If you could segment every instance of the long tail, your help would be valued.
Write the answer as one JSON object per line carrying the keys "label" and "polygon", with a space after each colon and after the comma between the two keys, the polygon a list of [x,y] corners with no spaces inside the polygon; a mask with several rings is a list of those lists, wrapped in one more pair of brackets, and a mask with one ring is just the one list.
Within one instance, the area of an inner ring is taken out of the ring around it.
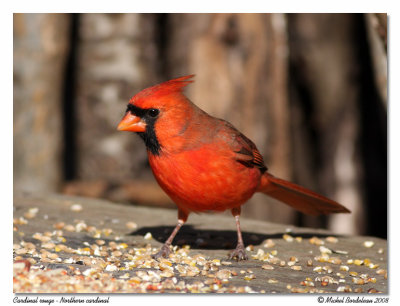
{"label": "long tail", "polygon": [[336,202],[305,188],[290,182],[277,178],[266,172],[262,177],[260,186],[257,190],[284,203],[303,213],[311,215],[317,215],[335,213],[351,213],[348,209],[342,205]]}

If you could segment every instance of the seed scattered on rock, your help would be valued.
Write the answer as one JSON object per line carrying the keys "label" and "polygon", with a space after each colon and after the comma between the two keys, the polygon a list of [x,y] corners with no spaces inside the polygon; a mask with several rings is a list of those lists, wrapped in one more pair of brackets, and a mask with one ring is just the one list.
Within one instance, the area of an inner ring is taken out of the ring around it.
{"label": "seed scattered on rock", "polygon": [[263,247],[267,248],[271,248],[275,246],[275,241],[274,243],[272,239],[268,239],[264,241],[263,246]]}
{"label": "seed scattered on rock", "polygon": [[20,217],[17,219],[13,219],[13,224],[19,225],[23,225],[28,224],[28,219],[27,221],[24,217]]}
{"label": "seed scattered on rock", "polygon": [[83,209],[82,205],[78,204],[74,204],[72,205],[71,205],[70,209],[72,210],[70,211],[79,212],[83,210]]}
{"label": "seed scattered on rock", "polygon": [[359,259],[355,259],[357,260],[354,260],[354,264],[359,266],[364,264],[364,261]]}
{"label": "seed scattered on rock", "polygon": [[316,245],[318,245],[319,246],[324,244],[324,241],[320,239],[319,238],[314,236],[315,237],[313,237],[309,239],[309,243]]}
{"label": "seed scattered on rock", "polygon": [[[14,266],[14,292],[24,292],[73,293],[95,292],[106,293],[112,292],[125,293],[168,292],[190,293],[247,293],[254,292],[274,293],[281,292],[281,288],[286,288],[291,292],[301,293],[348,292],[369,293],[379,292],[371,286],[379,289],[387,276],[387,270],[379,268],[378,262],[382,267],[386,267],[385,262],[380,260],[376,252],[368,259],[358,253],[345,265],[350,256],[331,255],[337,253],[331,243],[337,243],[338,239],[334,237],[319,238],[315,236],[308,241],[314,246],[302,243],[303,238],[292,233],[285,233],[281,239],[270,239],[248,246],[252,253],[247,255],[252,259],[246,262],[227,261],[226,257],[217,258],[202,254],[200,249],[191,250],[187,241],[182,241],[183,245],[171,247],[172,252],[168,258],[153,259],[152,255],[160,248],[153,245],[151,232],[144,235],[144,240],[137,237],[127,240],[126,229],[137,229],[136,223],[122,218],[118,220],[111,216],[92,224],[90,220],[79,220],[78,215],[70,212],[71,218],[62,219],[49,214],[46,231],[33,234],[32,230],[26,237],[26,242],[21,237],[18,218],[14,219],[16,239],[13,246]],[[297,282],[291,284],[271,285],[279,283],[277,277],[283,274],[291,275]],[[38,218],[31,220],[26,216],[30,225],[44,221]],[[25,271],[25,264],[18,261],[27,261],[31,266],[29,271]],[[294,247],[292,253],[286,249],[290,246]],[[103,228],[108,225],[114,228]],[[285,244],[291,241],[295,244]]]}
{"label": "seed scattered on rock", "polygon": [[375,243],[372,241],[364,241],[364,244],[363,242],[364,247],[369,248],[373,247]]}
{"label": "seed scattered on rock", "polygon": [[249,281],[255,279],[256,278],[254,274],[249,274],[251,275],[247,275],[244,277],[244,281],[245,280]]}
{"label": "seed scattered on rock", "polygon": [[336,291],[339,292],[352,292],[352,290],[350,286],[348,285],[344,286],[339,286]]}
{"label": "seed scattered on rock", "polygon": [[301,243],[302,241],[302,237],[300,236],[296,236],[298,237],[295,237],[296,242]]}
{"label": "seed scattered on rock", "polygon": [[232,271],[225,269],[223,269],[219,271],[214,275],[218,278],[221,279],[226,279],[230,278],[232,273],[230,272]]}
{"label": "seed scattered on rock", "polygon": [[55,244],[51,242],[47,242],[49,243],[44,243],[43,242],[42,247],[48,249],[53,249],[55,246]]}
{"label": "seed scattered on rock", "polygon": [[105,241],[100,239],[99,239],[95,241],[97,245],[101,246],[105,244]]}
{"label": "seed scattered on rock", "polygon": [[363,279],[354,277],[352,278],[352,282],[358,285],[364,285],[365,283],[365,281]]}
{"label": "seed scattered on rock", "polygon": [[145,240],[149,240],[152,239],[152,234],[149,232],[145,234],[144,237]]}
{"label": "seed scattered on rock", "polygon": [[248,251],[253,251],[254,249],[254,245],[251,244],[247,246],[246,249]]}
{"label": "seed scattered on rock", "polygon": [[24,215],[25,218],[30,219],[34,219],[32,218],[36,217],[37,214],[39,210],[38,208],[34,207],[35,208],[30,208]]}
{"label": "seed scattered on rock", "polygon": [[293,242],[294,238],[290,235],[289,234],[285,234],[284,233],[283,238],[286,242]]}
{"label": "seed scattered on rock", "polygon": [[137,228],[137,224],[135,222],[131,221],[130,221],[126,223],[126,226],[127,228],[132,230]]}
{"label": "seed scattered on rock", "polygon": [[221,264],[226,266],[231,265],[232,265],[232,262],[225,261],[221,261]]}
{"label": "seed scattered on rock", "polygon": [[348,254],[348,251],[340,250],[334,250],[333,252],[337,254],[346,255]]}
{"label": "seed scattered on rock", "polygon": [[340,265],[340,270],[343,271],[349,271],[349,267],[348,266],[342,265],[341,267]]}
{"label": "seed scattered on rock", "polygon": [[328,262],[334,264],[339,265],[343,262],[342,261],[340,258],[336,257],[330,257],[328,260]]}
{"label": "seed scattered on rock", "polygon": [[338,238],[331,236],[327,236],[325,240],[330,243],[336,243],[338,242]]}
{"label": "seed scattered on rock", "polygon": [[69,224],[65,226],[64,229],[69,232],[74,232],[75,231],[75,227],[73,225]]}
{"label": "seed scattered on rock", "polygon": [[267,264],[263,264],[265,265],[262,265],[262,269],[267,270],[272,270],[275,268],[272,266]]}
{"label": "seed scattered on rock", "polygon": [[23,255],[27,253],[29,251],[25,248],[21,248],[19,249],[18,249],[14,252],[18,255]]}
{"label": "seed scattered on rock", "polygon": [[118,269],[118,267],[114,265],[107,265],[105,269],[105,270],[110,272],[117,271]]}
{"label": "seed scattered on rock", "polygon": [[380,269],[375,272],[379,275],[385,275],[387,272],[388,271],[384,269]]}

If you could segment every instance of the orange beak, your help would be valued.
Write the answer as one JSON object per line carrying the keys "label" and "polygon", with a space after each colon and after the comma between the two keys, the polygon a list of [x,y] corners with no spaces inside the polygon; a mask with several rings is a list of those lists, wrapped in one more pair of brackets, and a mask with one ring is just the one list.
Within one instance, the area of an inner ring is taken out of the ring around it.
{"label": "orange beak", "polygon": [[133,115],[128,111],[118,125],[117,129],[121,131],[141,132],[145,132],[146,128],[146,123],[141,120],[141,118]]}

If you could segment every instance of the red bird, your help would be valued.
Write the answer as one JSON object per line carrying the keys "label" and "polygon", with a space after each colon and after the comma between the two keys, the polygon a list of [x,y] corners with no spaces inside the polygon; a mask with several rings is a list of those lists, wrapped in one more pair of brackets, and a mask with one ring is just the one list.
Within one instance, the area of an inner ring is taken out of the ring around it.
{"label": "red bird", "polygon": [[136,132],[144,141],[147,149],[150,166],[157,181],[162,188],[176,204],[178,208],[178,224],[161,249],[154,257],[168,257],[173,239],[191,212],[220,212],[230,209],[236,221],[238,241],[236,249],[230,254],[230,259],[243,260],[247,259],[241,232],[239,220],[242,205],[258,191],[281,201],[306,214],[314,215],[334,213],[349,213],[348,209],[338,203],[300,186],[275,177],[268,172],[262,157],[254,143],[228,122],[211,116],[196,106],[183,95],[183,88],[192,81],[193,74],[168,81],[143,90],[131,98],[127,107],[126,113],[118,126],[118,130]]}

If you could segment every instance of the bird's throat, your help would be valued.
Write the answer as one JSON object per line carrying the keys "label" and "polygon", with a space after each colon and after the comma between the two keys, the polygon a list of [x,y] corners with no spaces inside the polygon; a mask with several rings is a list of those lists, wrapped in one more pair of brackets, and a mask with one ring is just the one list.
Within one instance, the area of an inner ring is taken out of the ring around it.
{"label": "bird's throat", "polygon": [[154,155],[160,155],[161,150],[161,146],[156,135],[154,128],[154,124],[148,123],[146,127],[146,131],[145,132],[137,133],[143,140],[146,146],[147,150],[151,152]]}

